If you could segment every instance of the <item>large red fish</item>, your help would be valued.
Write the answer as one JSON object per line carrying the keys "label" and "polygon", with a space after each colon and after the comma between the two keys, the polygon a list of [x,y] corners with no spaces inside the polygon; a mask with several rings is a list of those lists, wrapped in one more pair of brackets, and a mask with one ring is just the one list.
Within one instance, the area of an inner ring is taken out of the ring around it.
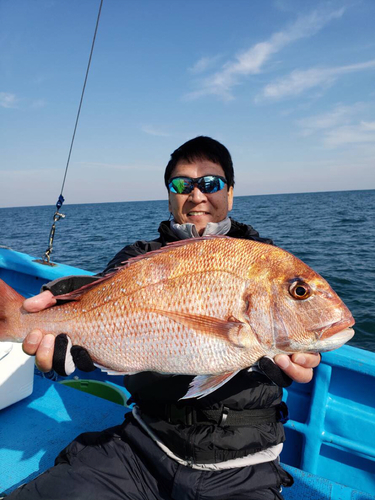
{"label": "large red fish", "polygon": [[27,313],[21,308],[23,297],[1,281],[0,288],[0,340],[21,342],[33,328],[39,328],[45,333],[68,333],[73,343],[87,348],[94,362],[110,370],[123,373],[133,373],[148,370],[164,373],[197,375],[184,398],[204,396],[221,386],[240,370],[251,366],[263,355],[274,357],[277,353],[312,352],[331,350],[341,346],[353,336],[353,318],[349,310],[325,280],[295,256],[277,247],[253,241],[220,237],[186,240],[133,260],[114,274],[63,297],[76,300],[36,313]]}

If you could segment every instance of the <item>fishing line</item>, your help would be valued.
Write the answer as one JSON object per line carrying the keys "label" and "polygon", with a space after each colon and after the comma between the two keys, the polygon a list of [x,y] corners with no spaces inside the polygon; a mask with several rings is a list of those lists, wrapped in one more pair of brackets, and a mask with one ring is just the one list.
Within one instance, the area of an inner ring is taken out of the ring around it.
{"label": "fishing line", "polygon": [[85,91],[93,53],[97,33],[100,19],[103,2],[105,0],[101,0],[100,3],[95,29],[91,46],[91,49],[82,91],[78,110],[77,114],[72,138],[69,151],[62,184],[60,193],[56,205],[56,211],[53,217],[53,223],[50,232],[49,241],[49,245],[42,259],[35,261],[41,263],[53,266],[55,264],[50,263],[50,257],[53,247],[53,242],[56,226],[56,222],[65,217],[65,215],[59,212],[65,200],[63,196],[63,192],[70,162],[71,155],[75,138]]}
{"label": "fishing line", "polygon": [[80,101],[76,119],[74,130],[71,143],[67,161],[65,172],[61,189],[60,197],[62,195],[65,183],[67,173],[70,161],[71,154],[75,138],[77,128],[81,110],[83,100],[87,81],[91,63],[95,43],[99,22],[102,8],[103,0],[101,0],[95,28],[88,64],[87,68],[83,87]]}

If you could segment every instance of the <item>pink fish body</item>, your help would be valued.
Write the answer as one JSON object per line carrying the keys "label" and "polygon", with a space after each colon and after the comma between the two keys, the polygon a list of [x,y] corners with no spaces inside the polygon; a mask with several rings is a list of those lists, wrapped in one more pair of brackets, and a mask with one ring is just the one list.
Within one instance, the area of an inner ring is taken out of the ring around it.
{"label": "pink fish body", "polygon": [[114,372],[133,373],[148,370],[164,373],[197,375],[186,397],[201,397],[216,389],[242,369],[250,367],[262,356],[267,355],[272,357],[278,353],[329,351],[341,346],[355,334],[351,327],[354,323],[351,313],[325,280],[297,258],[280,248],[253,241],[221,237],[192,239],[169,246],[131,261],[112,275],[65,297],[76,300],[38,313],[28,314],[20,307],[23,298],[3,282],[0,286],[0,340],[21,341],[34,327],[55,335],[66,332],[74,344],[84,346],[89,352],[94,362]]}

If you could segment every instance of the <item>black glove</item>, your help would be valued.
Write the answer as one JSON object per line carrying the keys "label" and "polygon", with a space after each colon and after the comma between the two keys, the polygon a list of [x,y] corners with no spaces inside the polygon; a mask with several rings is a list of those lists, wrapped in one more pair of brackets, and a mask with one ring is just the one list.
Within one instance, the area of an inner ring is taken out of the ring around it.
{"label": "black glove", "polygon": [[58,374],[62,376],[67,376],[74,372],[76,368],[86,372],[90,372],[96,369],[88,352],[85,348],[77,345],[73,346],[69,337],[65,334],[61,334],[56,337],[53,358],[53,370]]}
{"label": "black glove", "polygon": [[285,388],[290,386],[293,381],[283,370],[279,368],[271,358],[264,356],[258,361],[258,365],[261,371],[273,382],[277,385]]}

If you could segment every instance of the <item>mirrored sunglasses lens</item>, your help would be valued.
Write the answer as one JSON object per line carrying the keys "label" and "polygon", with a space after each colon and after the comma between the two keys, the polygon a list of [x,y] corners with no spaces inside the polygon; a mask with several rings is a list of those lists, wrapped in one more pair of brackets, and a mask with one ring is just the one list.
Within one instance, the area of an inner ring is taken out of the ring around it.
{"label": "mirrored sunglasses lens", "polygon": [[213,176],[206,176],[201,179],[199,183],[199,187],[202,192],[210,194],[210,193],[214,193],[224,188],[224,183],[219,177]]}
{"label": "mirrored sunglasses lens", "polygon": [[170,191],[174,193],[180,194],[184,194],[189,193],[192,191],[192,182],[187,178],[175,178],[170,182],[169,187]]}

